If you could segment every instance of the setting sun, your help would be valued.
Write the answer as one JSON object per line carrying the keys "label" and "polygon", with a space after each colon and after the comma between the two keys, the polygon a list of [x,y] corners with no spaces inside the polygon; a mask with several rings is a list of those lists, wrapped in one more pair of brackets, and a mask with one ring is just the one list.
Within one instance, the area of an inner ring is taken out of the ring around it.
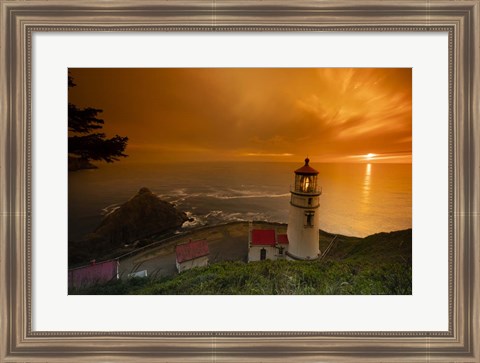
{"label": "setting sun", "polygon": [[376,156],[376,154],[370,153],[369,152],[366,156],[366,159],[370,160],[371,159]]}

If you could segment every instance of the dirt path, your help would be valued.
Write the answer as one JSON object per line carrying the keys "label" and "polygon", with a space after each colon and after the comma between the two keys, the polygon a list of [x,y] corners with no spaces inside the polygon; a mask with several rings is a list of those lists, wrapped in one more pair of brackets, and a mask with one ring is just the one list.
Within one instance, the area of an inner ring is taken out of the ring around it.
{"label": "dirt path", "polygon": [[[153,246],[135,254],[120,259],[120,274],[121,278],[126,278],[129,273],[145,270],[147,270],[148,276],[156,277],[176,274],[175,257],[175,246],[180,243],[184,243],[190,240],[197,240],[204,239],[208,242],[210,252],[209,263],[214,263],[222,261],[236,260],[247,261],[248,251],[248,236],[249,226],[248,222],[237,222],[223,225],[199,228],[169,239],[158,246]],[[263,222],[254,222],[253,228],[265,229],[274,228],[280,233],[286,233],[286,225]]]}

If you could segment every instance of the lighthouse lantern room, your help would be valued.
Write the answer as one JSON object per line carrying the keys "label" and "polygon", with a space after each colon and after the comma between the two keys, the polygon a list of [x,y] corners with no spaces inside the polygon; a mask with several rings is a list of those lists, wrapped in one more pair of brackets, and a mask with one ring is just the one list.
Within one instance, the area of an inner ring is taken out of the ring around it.
{"label": "lighthouse lantern room", "polygon": [[316,259],[320,256],[319,241],[319,198],[321,194],[317,184],[318,171],[309,166],[309,159],[305,158],[305,165],[295,171],[295,183],[293,188],[291,188],[291,196],[289,214],[289,220],[287,233],[289,244],[287,255],[290,259],[299,260],[311,260]]}

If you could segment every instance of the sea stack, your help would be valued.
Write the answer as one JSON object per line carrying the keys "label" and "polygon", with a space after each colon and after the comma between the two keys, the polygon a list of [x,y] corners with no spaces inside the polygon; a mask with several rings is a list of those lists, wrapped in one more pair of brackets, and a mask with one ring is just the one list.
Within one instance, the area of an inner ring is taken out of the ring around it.
{"label": "sea stack", "polygon": [[94,235],[101,236],[105,239],[119,245],[132,242],[136,239],[141,238],[157,233],[162,233],[180,227],[187,219],[185,213],[177,211],[173,205],[160,199],[147,188],[143,187],[131,199],[119,206],[120,207],[104,217],[101,223],[94,232]]}

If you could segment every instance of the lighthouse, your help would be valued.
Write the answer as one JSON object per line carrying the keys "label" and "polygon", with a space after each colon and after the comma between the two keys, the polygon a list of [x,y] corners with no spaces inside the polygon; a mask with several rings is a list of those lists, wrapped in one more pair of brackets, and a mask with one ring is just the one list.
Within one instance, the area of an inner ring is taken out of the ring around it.
{"label": "lighthouse", "polygon": [[288,250],[286,253],[289,258],[295,260],[313,260],[318,258],[320,254],[319,245],[319,199],[321,192],[317,186],[318,171],[309,166],[309,160],[307,156],[304,166],[294,171],[295,177],[295,182],[293,187],[291,187],[291,195],[289,213],[289,219],[287,233],[289,244]]}

